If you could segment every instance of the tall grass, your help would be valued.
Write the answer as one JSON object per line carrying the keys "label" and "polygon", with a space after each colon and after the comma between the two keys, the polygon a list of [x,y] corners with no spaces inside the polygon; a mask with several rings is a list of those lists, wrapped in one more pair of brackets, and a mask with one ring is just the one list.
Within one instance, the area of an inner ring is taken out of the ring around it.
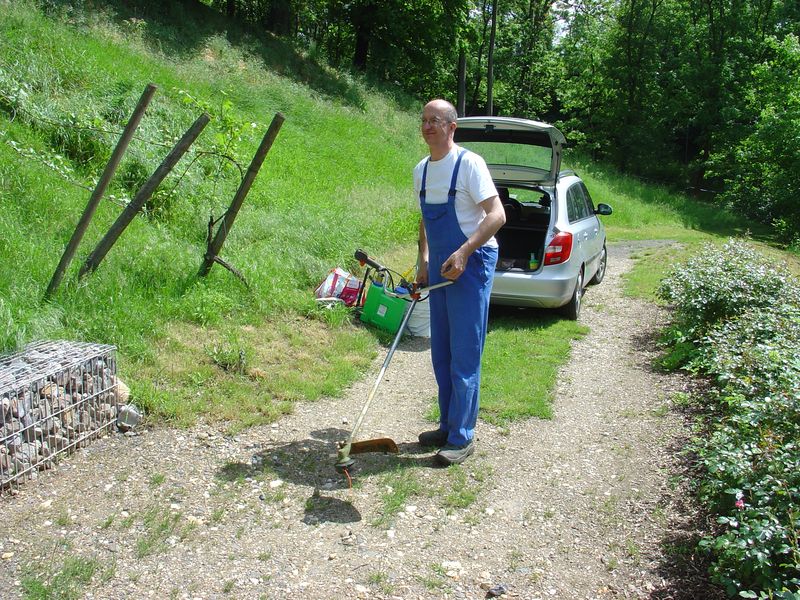
{"label": "tall grass", "polygon": [[[410,169],[422,152],[414,116],[357,81],[312,62],[276,39],[263,39],[195,3],[108,3],[101,9],[60,2],[35,3],[22,1],[0,6],[0,249],[0,349],[13,349],[33,339],[63,337],[116,344],[124,360],[118,361],[138,400],[153,417],[188,424],[197,413],[247,424],[271,420],[286,410],[289,400],[337,393],[364,370],[377,341],[361,329],[345,325],[324,333],[330,315],[317,312],[309,293],[332,266],[356,267],[352,254],[358,246],[380,252],[414,236],[417,208],[410,187]],[[174,143],[204,109],[213,117],[208,127],[91,277],[79,283],[75,277],[80,264]],[[147,82],[159,88],[56,296],[47,304],[40,300],[95,183]],[[196,275],[206,249],[208,221],[224,214],[273,115],[280,110],[287,118],[223,248],[222,256],[244,274],[249,289],[218,265],[202,280]],[[254,345],[253,338],[269,345],[276,358],[255,355],[246,373],[222,373],[205,349],[223,342],[242,348]],[[303,333],[297,341],[284,327],[288,321]],[[312,317],[307,323],[291,320],[296,314]],[[201,343],[186,349],[186,337]]]}

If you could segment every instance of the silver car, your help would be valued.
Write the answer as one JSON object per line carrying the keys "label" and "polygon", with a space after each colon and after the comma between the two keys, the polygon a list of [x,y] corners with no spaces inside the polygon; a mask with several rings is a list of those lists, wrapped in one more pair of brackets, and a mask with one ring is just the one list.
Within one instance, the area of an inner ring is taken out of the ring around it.
{"label": "silver car", "polygon": [[496,235],[499,246],[499,255],[490,302],[495,304],[528,307],[560,308],[569,319],[578,319],[585,285],[600,283],[604,277],[607,261],[605,228],[597,215],[611,215],[612,208],[602,203],[595,208],[584,182],[572,171],[560,171],[564,136],[558,129],[546,123],[510,117],[466,117],[459,119],[455,135],[456,144],[480,154],[487,163],[506,211],[506,223]]}

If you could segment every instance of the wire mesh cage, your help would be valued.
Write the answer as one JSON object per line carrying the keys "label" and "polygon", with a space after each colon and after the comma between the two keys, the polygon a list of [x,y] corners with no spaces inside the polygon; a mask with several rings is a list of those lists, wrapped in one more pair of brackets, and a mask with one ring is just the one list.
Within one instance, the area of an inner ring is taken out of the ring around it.
{"label": "wire mesh cage", "polygon": [[0,495],[16,493],[21,482],[37,478],[39,472],[53,467],[60,458],[104,435],[115,425],[119,408],[115,350],[115,346],[69,341],[42,341],[29,345],[19,352],[0,356]]}

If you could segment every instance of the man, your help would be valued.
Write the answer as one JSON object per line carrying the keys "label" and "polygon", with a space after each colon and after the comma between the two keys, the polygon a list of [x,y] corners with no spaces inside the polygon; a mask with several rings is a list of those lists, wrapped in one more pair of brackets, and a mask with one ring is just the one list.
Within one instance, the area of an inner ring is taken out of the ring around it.
{"label": "man", "polygon": [[430,156],[422,160],[414,169],[414,184],[419,196],[422,218],[419,230],[418,284],[432,285],[448,279],[456,283],[433,291],[430,295],[432,361],[439,392],[440,424],[438,429],[419,434],[420,445],[438,447],[437,460],[444,465],[461,463],[474,452],[473,438],[478,412],[481,356],[486,334],[490,291],[498,252],[494,235],[505,222],[505,214],[487,166],[481,157],[457,146],[452,139],[456,128],[457,111],[449,102],[437,99],[428,103],[424,108],[421,124],[422,135],[430,150]]}

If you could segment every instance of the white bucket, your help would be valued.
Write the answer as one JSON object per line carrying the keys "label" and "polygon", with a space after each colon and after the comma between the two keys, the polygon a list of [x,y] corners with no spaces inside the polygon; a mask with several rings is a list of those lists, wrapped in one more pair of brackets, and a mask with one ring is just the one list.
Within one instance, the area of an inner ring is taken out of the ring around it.
{"label": "white bucket", "polygon": [[413,336],[422,337],[430,337],[430,314],[429,301],[425,300],[417,303],[406,325],[406,331]]}

